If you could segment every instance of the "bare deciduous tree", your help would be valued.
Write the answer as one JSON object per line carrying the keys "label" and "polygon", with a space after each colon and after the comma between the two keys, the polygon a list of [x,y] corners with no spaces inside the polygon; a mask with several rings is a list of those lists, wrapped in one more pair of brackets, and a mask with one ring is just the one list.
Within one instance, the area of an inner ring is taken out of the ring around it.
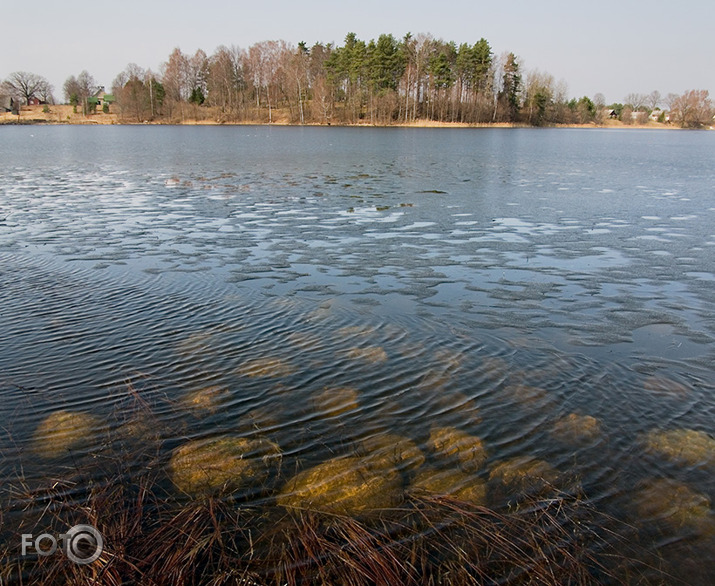
{"label": "bare deciduous tree", "polygon": [[631,106],[634,111],[638,111],[640,109],[645,106],[648,96],[644,94],[638,93],[629,93],[625,98],[625,103]]}
{"label": "bare deciduous tree", "polygon": [[166,96],[168,104],[169,114],[171,116],[173,112],[173,108],[177,103],[180,109],[182,120],[184,116],[183,103],[189,100],[191,92],[189,85],[189,66],[188,59],[177,46],[173,51],[168,60],[162,67],[162,81],[166,92]]}
{"label": "bare deciduous tree", "polygon": [[655,90],[649,94],[646,99],[646,105],[650,111],[657,109],[661,102],[662,97],[658,90]]}
{"label": "bare deciduous tree", "polygon": [[707,90],[691,90],[686,92],[675,100],[671,108],[671,118],[678,122],[683,128],[699,128],[713,124],[713,105]]}
{"label": "bare deciduous tree", "polygon": [[65,81],[63,88],[66,101],[75,106],[82,105],[84,115],[88,114],[89,106],[88,99],[95,94],[98,89],[95,79],[84,69],[77,77],[71,76]]}
{"label": "bare deciduous tree", "polygon": [[6,93],[17,98],[21,98],[27,105],[34,97],[43,101],[50,101],[45,99],[52,94],[52,87],[44,77],[30,72],[19,71],[11,74],[3,83]]}

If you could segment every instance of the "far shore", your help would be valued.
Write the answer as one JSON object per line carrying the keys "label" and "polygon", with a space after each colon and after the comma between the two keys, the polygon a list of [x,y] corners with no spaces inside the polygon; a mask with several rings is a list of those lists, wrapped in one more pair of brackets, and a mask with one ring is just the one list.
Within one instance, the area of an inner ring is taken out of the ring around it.
{"label": "far shore", "polygon": [[[367,127],[448,128],[535,128],[527,124],[495,123],[482,123],[476,124],[456,122],[445,122],[426,119],[407,122],[395,122],[388,124],[373,124],[366,122],[355,124],[334,123],[330,124],[306,124],[292,123],[278,113],[271,124],[264,120],[230,121],[220,121],[213,119],[200,119],[186,118],[182,120],[167,120],[132,122],[120,119],[117,114],[100,112],[86,115],[74,111],[73,106],[61,105],[53,105],[48,108],[41,106],[24,106],[19,115],[7,112],[0,114],[0,125],[150,125],[231,126],[268,125],[272,126]],[[618,120],[610,119],[602,123],[549,125],[550,128],[672,129],[681,129],[675,125],[650,121],[645,124],[625,124]]]}

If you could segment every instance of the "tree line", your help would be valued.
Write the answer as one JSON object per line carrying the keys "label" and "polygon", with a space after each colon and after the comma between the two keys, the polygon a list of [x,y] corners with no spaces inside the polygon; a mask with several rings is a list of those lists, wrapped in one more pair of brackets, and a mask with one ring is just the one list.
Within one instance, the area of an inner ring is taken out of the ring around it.
{"label": "tree line", "polygon": [[[189,119],[213,119],[218,122],[275,122],[278,111],[282,121],[297,124],[379,124],[408,123],[420,120],[469,123],[517,123],[539,125],[600,122],[609,117],[617,117],[626,123],[646,121],[651,112],[667,104],[673,122],[690,127],[712,125],[713,107],[707,91],[696,89],[681,96],[671,95],[662,98],[657,91],[649,95],[629,94],[625,104],[606,105],[602,95],[568,99],[566,85],[543,71],[524,71],[519,59],[512,53],[497,55],[484,37],[473,44],[446,42],[426,34],[406,34],[401,40],[388,33],[366,42],[349,32],[342,45],[298,43],[297,47],[284,41],[264,41],[245,48],[221,46],[210,56],[200,49],[190,56],[176,47],[157,73],[131,63],[112,82],[113,111],[125,122],[161,121],[180,122]],[[64,100],[87,113],[93,111],[97,83],[85,70],[76,77],[71,75],[63,85]],[[42,77],[17,71],[4,82],[3,89],[28,103],[32,97],[51,98],[52,89]]]}

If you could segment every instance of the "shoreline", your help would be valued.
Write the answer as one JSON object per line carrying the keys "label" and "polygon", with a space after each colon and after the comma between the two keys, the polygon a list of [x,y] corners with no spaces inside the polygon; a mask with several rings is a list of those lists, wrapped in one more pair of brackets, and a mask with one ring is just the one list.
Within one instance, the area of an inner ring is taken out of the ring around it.
{"label": "shoreline", "polygon": [[[656,123],[644,125],[606,124],[589,123],[585,124],[557,124],[537,126],[520,123],[455,123],[424,120],[405,123],[381,124],[361,124],[339,123],[327,124],[311,123],[297,124],[281,122],[268,123],[260,121],[224,122],[188,120],[181,122],[174,121],[130,122],[123,122],[115,121],[111,122],[88,119],[83,121],[57,121],[37,119],[21,119],[10,120],[0,117],[0,127],[5,126],[207,126],[240,127],[245,126],[290,127],[340,128],[381,128],[460,129],[560,129],[643,130],[691,130],[672,125]],[[715,130],[712,126],[700,130]]]}
{"label": "shoreline", "polygon": [[128,126],[266,126],[372,128],[567,128],[590,129],[645,129],[682,130],[679,126],[651,121],[646,124],[624,124],[617,120],[609,120],[601,124],[594,122],[583,124],[558,124],[537,126],[521,123],[479,123],[445,122],[426,119],[407,122],[397,122],[388,124],[354,123],[312,123],[302,124],[289,122],[285,118],[269,123],[261,120],[241,121],[220,121],[213,119],[183,119],[185,120],[131,122],[121,121],[117,114],[94,113],[87,116],[74,112],[71,106],[59,105],[61,106],[51,106],[48,112],[44,112],[42,106],[23,107],[19,115],[8,113],[0,113],[0,126],[41,125],[103,126],[107,125]]}

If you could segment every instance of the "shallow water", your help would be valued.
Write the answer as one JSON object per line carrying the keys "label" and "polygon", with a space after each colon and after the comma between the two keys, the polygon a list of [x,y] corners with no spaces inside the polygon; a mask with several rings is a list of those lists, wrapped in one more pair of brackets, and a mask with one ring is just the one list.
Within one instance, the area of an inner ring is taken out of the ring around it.
{"label": "shallow water", "polygon": [[[715,501],[714,462],[676,463],[648,449],[646,435],[655,430],[688,429],[715,435],[715,294],[715,142],[713,133],[585,130],[106,127],[8,127],[0,129],[0,388],[4,474],[11,479],[21,464],[28,479],[59,475],[65,464],[33,458],[33,435],[42,418],[59,409],[86,411],[107,419],[126,404],[128,383],[155,399],[166,453],[186,439],[260,428],[283,449],[285,469],[300,468],[352,451],[361,439],[398,432],[426,450],[431,426],[453,426],[484,439],[489,454],[487,469],[505,458],[530,454],[578,476],[588,497],[610,514],[648,527],[636,489],[651,478],[675,479]],[[715,569],[713,535],[694,539],[680,528],[654,531],[652,547],[673,558],[675,575]],[[322,411],[317,397],[325,388],[356,388],[359,406],[339,414]],[[598,433],[586,438],[560,433],[558,422],[571,413],[598,419]],[[197,412],[186,406],[186,396],[212,385],[226,387],[214,407]]]}

